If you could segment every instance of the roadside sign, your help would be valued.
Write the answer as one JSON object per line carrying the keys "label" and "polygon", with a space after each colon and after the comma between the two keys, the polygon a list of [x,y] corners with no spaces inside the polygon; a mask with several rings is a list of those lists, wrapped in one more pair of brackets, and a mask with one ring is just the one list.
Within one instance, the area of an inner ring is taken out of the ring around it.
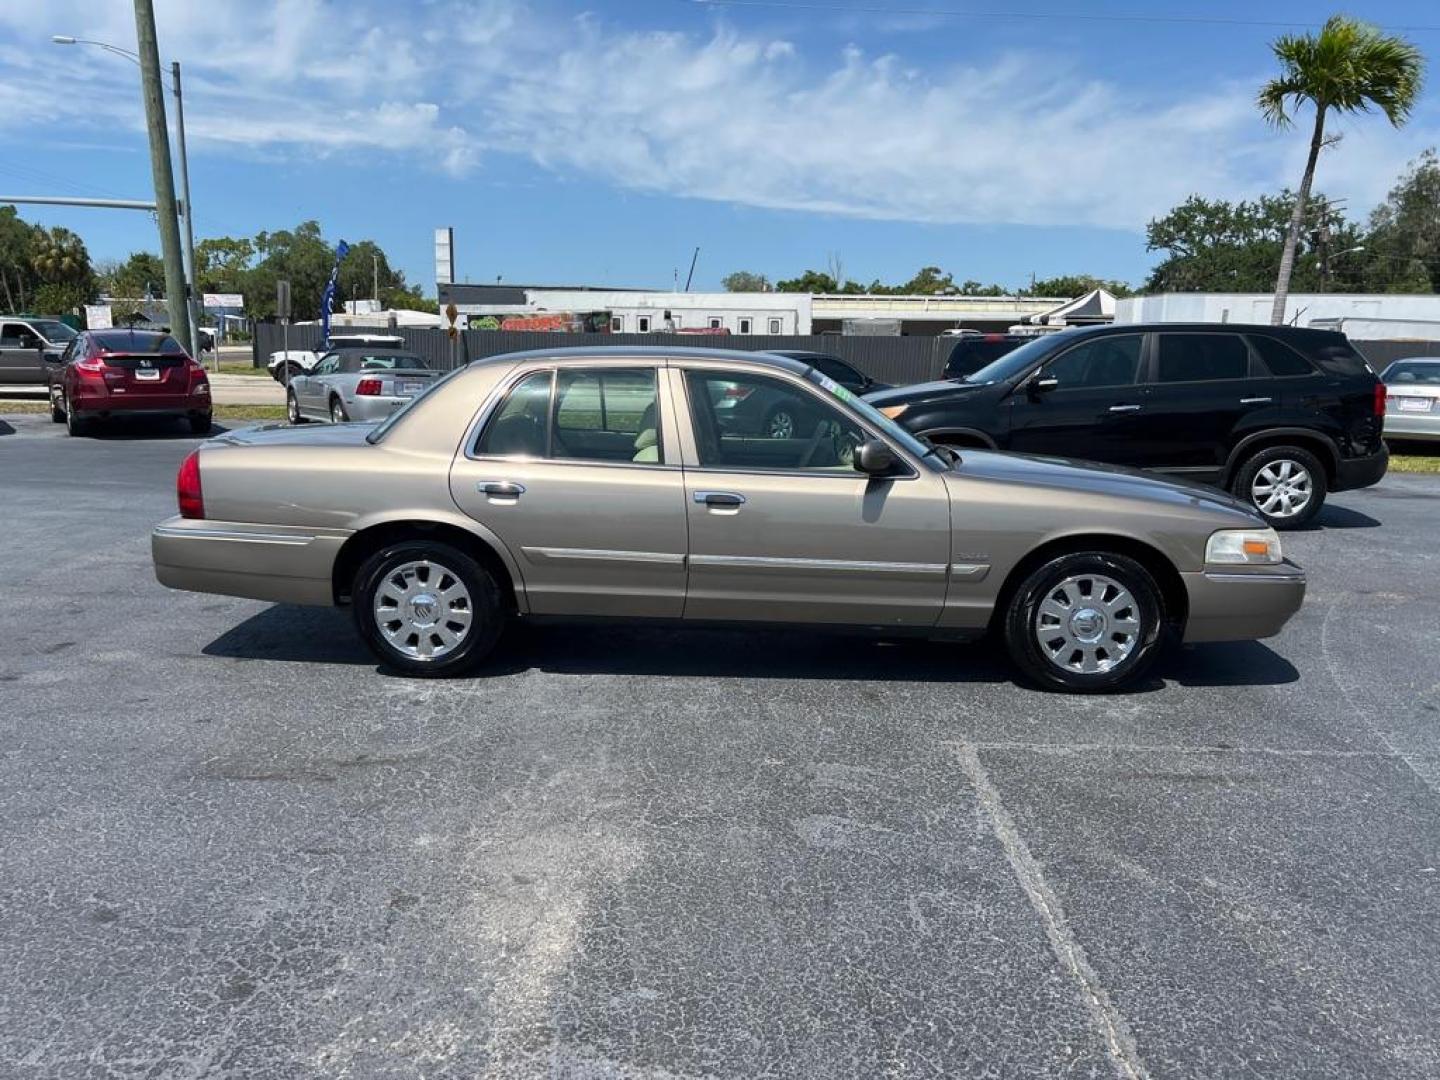
{"label": "roadside sign", "polygon": [[290,282],[286,280],[276,280],[276,316],[283,322],[287,323],[291,316],[291,295]]}
{"label": "roadside sign", "polygon": [[459,311],[455,304],[451,301],[444,310],[449,323],[447,334],[453,342],[456,338],[458,333],[456,323]]}
{"label": "roadside sign", "polygon": [[86,305],[85,308],[87,328],[93,330],[110,328],[113,324],[111,307],[107,304],[99,305]]}

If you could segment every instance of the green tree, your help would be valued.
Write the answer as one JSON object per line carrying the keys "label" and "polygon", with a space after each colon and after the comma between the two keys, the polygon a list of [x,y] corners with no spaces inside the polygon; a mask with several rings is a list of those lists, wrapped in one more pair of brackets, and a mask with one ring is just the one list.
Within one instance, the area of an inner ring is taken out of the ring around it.
{"label": "green tree", "polygon": [[250,239],[242,238],[221,237],[204,239],[195,245],[196,281],[201,292],[233,292],[244,293],[247,279],[255,253],[254,243]]}
{"label": "green tree", "polygon": [[1084,295],[1098,288],[1104,289],[1117,297],[1125,297],[1134,295],[1134,291],[1126,282],[1100,278],[1086,274],[1072,274],[1037,280],[1021,294],[1040,297],[1076,298]]}
{"label": "green tree", "polygon": [[764,292],[771,291],[770,283],[765,275],[748,271],[737,271],[725,276],[721,282],[723,289],[728,292]]}
{"label": "green tree", "polygon": [[105,269],[98,274],[100,288],[111,296],[129,299],[163,299],[165,287],[163,260],[158,255],[150,252],[133,252],[124,262]]}
{"label": "green tree", "polygon": [[840,291],[839,283],[829,273],[813,270],[807,270],[797,278],[777,281],[775,285],[776,291],[806,293],[836,293]]}
{"label": "green tree", "polygon": [[1362,257],[1364,287],[1369,291],[1433,293],[1440,284],[1440,162],[1434,149],[1429,149],[1412,163],[1382,203],[1372,211]]}
{"label": "green tree", "polygon": [[1256,102],[1268,122],[1281,129],[1292,125],[1292,112],[1307,104],[1313,107],[1315,116],[1307,161],[1288,228],[1275,281],[1275,298],[1271,322],[1275,325],[1283,324],[1292,274],[1320,150],[1325,143],[1324,128],[1328,112],[1354,113],[1377,108],[1397,128],[1407,120],[1421,87],[1424,59],[1418,48],[1402,37],[1384,34],[1377,27],[1338,14],[1326,21],[1319,34],[1282,35],[1271,47],[1282,68],[1281,74],[1264,85]]}
{"label": "green tree", "polygon": [[36,227],[31,246],[31,263],[39,283],[36,289],[33,304],[40,313],[57,315],[74,312],[94,298],[95,278],[87,249],[79,236],[62,226],[49,229]]}
{"label": "green tree", "polygon": [[20,218],[14,206],[0,206],[0,292],[7,311],[12,313],[26,310],[34,290],[39,283],[32,258],[37,228]]}

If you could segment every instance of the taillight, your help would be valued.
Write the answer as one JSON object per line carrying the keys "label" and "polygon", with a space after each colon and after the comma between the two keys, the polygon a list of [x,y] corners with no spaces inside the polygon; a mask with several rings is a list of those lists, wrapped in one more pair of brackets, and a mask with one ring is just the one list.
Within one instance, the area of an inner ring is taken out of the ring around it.
{"label": "taillight", "polygon": [[382,380],[378,378],[368,377],[359,380],[355,390],[355,394],[361,396],[379,396],[382,392]]}
{"label": "taillight", "polygon": [[177,498],[180,514],[183,518],[203,519],[205,515],[199,463],[199,450],[194,450],[184,459],[177,475]]}
{"label": "taillight", "polygon": [[1387,395],[1387,388],[1384,383],[1377,382],[1374,389],[1373,411],[1376,418],[1382,418],[1386,415]]}
{"label": "taillight", "polygon": [[104,373],[106,367],[105,360],[101,357],[91,357],[79,360],[75,364],[75,368],[79,371],[94,374]]}

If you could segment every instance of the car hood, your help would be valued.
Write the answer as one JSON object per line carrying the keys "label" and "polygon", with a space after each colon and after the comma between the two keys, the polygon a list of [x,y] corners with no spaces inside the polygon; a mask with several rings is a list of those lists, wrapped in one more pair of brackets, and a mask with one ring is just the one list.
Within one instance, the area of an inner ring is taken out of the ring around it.
{"label": "car hood", "polygon": [[1220,519],[1237,527],[1264,527],[1264,520],[1244,503],[1217,489],[1122,467],[1067,459],[964,449],[953,474],[959,477],[1052,489],[1065,494],[1083,493],[1153,504],[1158,507],[1183,508]]}
{"label": "car hood", "polygon": [[901,404],[909,404],[933,398],[947,398],[975,392],[991,384],[985,383],[970,383],[958,380],[941,380],[902,386],[866,393],[863,400],[878,408]]}
{"label": "car hood", "polygon": [[298,446],[302,445],[331,447],[361,445],[376,427],[377,423],[355,423],[293,426],[278,422],[250,426],[227,432],[210,440],[208,444],[243,446]]}

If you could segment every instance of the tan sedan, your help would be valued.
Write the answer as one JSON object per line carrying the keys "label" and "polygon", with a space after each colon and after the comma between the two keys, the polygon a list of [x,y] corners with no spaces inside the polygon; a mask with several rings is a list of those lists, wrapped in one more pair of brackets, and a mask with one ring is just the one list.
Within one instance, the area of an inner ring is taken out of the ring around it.
{"label": "tan sedan", "polygon": [[[359,632],[386,666],[417,675],[448,675],[476,669],[512,618],[581,617],[858,627],[964,640],[996,631],[1025,675],[1040,685],[1082,691],[1108,689],[1139,677],[1167,639],[1201,642],[1275,635],[1303,601],[1304,572],[1282,558],[1278,537],[1250,510],[1223,494],[1116,468],[929,446],[802,362],[770,355],[716,350],[612,347],[509,354],[449,374],[383,424],[315,428],[256,427],[209,440],[185,460],[178,481],[181,515],[156,526],[152,543],[157,578],[169,587],[299,604],[352,606]],[[719,421],[727,404],[761,392],[802,402],[806,428],[785,439],[730,431]]]}

